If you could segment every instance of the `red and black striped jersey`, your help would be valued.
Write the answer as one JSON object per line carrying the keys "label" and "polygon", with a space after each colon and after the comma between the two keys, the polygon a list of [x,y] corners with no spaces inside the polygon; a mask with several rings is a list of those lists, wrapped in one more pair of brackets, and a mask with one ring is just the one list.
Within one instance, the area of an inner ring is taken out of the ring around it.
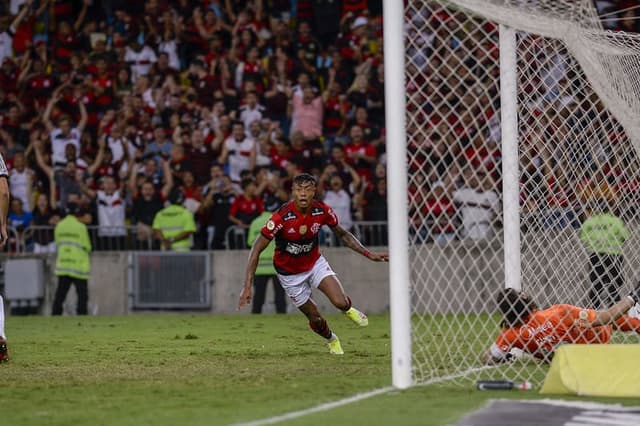
{"label": "red and black striped jersey", "polygon": [[275,239],[274,267],[278,273],[285,275],[299,274],[311,270],[316,261],[320,256],[318,244],[320,228],[324,225],[335,227],[338,223],[338,219],[331,207],[320,201],[314,200],[305,215],[297,210],[293,201],[287,203],[274,212],[261,231],[262,235],[269,240]]}

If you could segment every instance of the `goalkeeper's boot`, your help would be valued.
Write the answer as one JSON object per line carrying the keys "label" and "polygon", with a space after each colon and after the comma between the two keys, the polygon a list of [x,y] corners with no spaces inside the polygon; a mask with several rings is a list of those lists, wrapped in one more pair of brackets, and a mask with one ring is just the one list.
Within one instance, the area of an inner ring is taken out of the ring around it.
{"label": "goalkeeper's boot", "polygon": [[9,361],[9,355],[7,347],[7,342],[5,338],[0,337],[0,362],[5,362]]}
{"label": "goalkeeper's boot", "polygon": [[337,355],[343,355],[344,353],[339,340],[337,336],[336,335],[332,333],[332,337],[328,339],[327,345],[329,349],[330,354]]}
{"label": "goalkeeper's boot", "polygon": [[364,327],[368,326],[368,319],[366,315],[362,312],[352,307],[347,311],[343,313],[355,323],[360,326]]}

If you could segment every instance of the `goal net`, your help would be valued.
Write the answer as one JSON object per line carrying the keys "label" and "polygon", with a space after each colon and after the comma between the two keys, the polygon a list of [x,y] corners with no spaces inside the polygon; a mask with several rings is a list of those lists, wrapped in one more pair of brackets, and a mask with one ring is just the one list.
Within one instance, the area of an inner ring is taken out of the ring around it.
{"label": "goal net", "polygon": [[[591,1],[554,1],[460,0],[449,2],[411,0],[405,3],[406,130],[407,134],[413,377],[415,384],[443,377],[505,378],[541,384],[547,365],[533,360],[519,360],[488,371],[482,368],[481,354],[488,349],[500,330],[496,302],[497,293],[505,287],[505,265],[518,273],[520,286],[542,309],[561,302],[586,307],[606,307],[629,290],[640,277],[640,210],[640,36],[603,31]],[[520,252],[504,254],[505,231],[503,185],[503,135],[501,119],[499,23],[505,23],[516,30],[517,133]],[[594,242],[593,231],[587,232],[587,220],[614,214],[623,224],[609,243],[608,254],[602,255],[603,241]],[[614,342],[638,342],[638,335],[614,332]]]}

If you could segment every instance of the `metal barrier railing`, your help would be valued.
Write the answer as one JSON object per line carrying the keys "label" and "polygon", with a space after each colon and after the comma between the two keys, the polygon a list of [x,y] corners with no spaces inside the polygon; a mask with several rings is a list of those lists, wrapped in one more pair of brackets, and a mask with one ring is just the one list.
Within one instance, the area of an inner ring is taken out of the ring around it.
{"label": "metal barrier railing", "polygon": [[[159,249],[159,243],[153,239],[152,233],[149,227],[135,225],[122,227],[103,227],[93,225],[87,226],[90,240],[94,251],[106,251],[139,250],[143,251]],[[10,244],[8,250],[13,253],[34,252],[50,252],[55,251],[54,240],[54,226],[34,226],[27,227],[20,232],[12,228],[11,229],[16,240],[15,249]]]}
{"label": "metal barrier railing", "polygon": [[[365,245],[370,246],[386,246],[388,242],[388,234],[387,236],[388,227],[386,221],[360,221],[354,223],[353,227],[350,231]],[[244,249],[248,248],[247,241],[247,227],[231,226],[225,232],[225,245],[227,249]],[[326,226],[321,229],[319,236],[319,240],[321,245],[334,247],[341,246],[341,242],[337,239],[331,230]]]}
{"label": "metal barrier railing", "polygon": [[[150,227],[133,225],[122,227],[104,227],[92,225],[87,227],[93,250],[98,251],[120,251],[124,250],[141,251],[160,250],[160,243],[154,239]],[[9,241],[5,250],[10,253],[38,253],[55,252],[54,237],[54,226],[39,226],[33,225],[21,230],[8,226]],[[374,245],[386,246],[388,241],[387,230],[387,222],[381,221],[365,221],[354,223],[352,231],[365,245],[376,246]],[[224,244],[227,250],[248,249],[247,238],[247,227],[230,226],[225,232]],[[320,243],[327,246],[340,246],[341,244],[326,226],[319,235]]]}

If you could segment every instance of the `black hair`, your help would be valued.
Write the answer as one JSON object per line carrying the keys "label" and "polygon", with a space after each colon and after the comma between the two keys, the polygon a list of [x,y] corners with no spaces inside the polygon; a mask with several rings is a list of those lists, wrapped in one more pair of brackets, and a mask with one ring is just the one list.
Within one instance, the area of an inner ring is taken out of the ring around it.
{"label": "black hair", "polygon": [[247,190],[246,189],[250,184],[255,183],[254,179],[251,177],[246,177],[241,180],[241,184],[240,185],[243,190]]}
{"label": "black hair", "polygon": [[315,186],[317,183],[316,178],[312,175],[308,173],[303,173],[296,175],[293,179],[293,184],[296,185],[303,185],[308,183],[312,183]]}
{"label": "black hair", "polygon": [[80,211],[79,205],[77,203],[73,202],[67,202],[64,211],[65,215],[77,215]]}
{"label": "black hair", "polygon": [[178,187],[179,188],[174,188],[170,193],[168,198],[170,203],[174,205],[182,205],[185,199],[184,193],[182,189]]}
{"label": "black hair", "polygon": [[516,290],[512,288],[501,289],[498,295],[497,300],[498,309],[504,315],[500,325],[504,328],[517,327],[523,325],[533,311],[537,309],[536,305],[529,296],[521,294]]}

